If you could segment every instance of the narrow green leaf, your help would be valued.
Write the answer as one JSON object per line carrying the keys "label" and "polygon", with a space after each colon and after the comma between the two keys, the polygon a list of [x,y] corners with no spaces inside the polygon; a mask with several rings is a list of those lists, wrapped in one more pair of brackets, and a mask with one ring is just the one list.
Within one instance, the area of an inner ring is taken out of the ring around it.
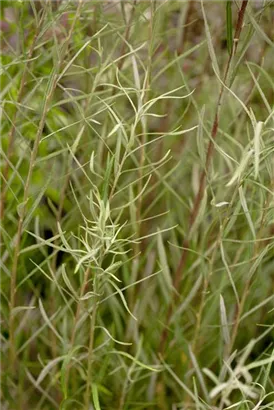
{"label": "narrow green leaf", "polygon": [[255,175],[255,179],[258,179],[259,173],[260,156],[261,140],[261,135],[263,124],[263,122],[259,121],[258,121],[255,128],[254,137],[254,163]]}
{"label": "narrow green leaf", "polygon": [[241,185],[239,188],[239,195],[241,204],[243,209],[249,226],[252,233],[254,239],[256,239],[256,234],[252,219],[249,211],[244,193],[243,188]]}
{"label": "narrow green leaf", "polygon": [[220,295],[220,315],[221,319],[222,331],[223,338],[226,344],[229,345],[230,341],[230,337],[228,323],[226,309],[225,303],[222,295]]}
{"label": "narrow green leaf", "polygon": [[132,313],[129,308],[125,298],[121,290],[113,281],[109,280],[107,281],[112,284],[112,285],[115,289],[119,295],[124,306],[127,311],[133,319],[137,321],[137,319]]}
{"label": "narrow green leaf", "polygon": [[98,392],[97,385],[93,383],[92,386],[92,394],[93,402],[95,409],[96,410],[101,410],[101,407],[100,406]]}
{"label": "narrow green leaf", "polygon": [[205,1],[201,1],[201,5],[204,22],[205,28],[206,37],[208,46],[209,54],[211,59],[212,65],[214,69],[218,75],[218,77],[220,76],[220,72],[218,64],[216,55],[214,49],[212,38],[211,36],[208,22],[204,8],[204,4],[202,3]]}
{"label": "narrow green leaf", "polygon": [[151,370],[149,371],[158,372],[162,370],[160,369],[155,367],[149,366],[141,362],[137,359],[131,355],[125,352],[116,350],[117,351],[111,351],[108,353],[117,354],[123,356],[130,359],[137,365],[144,369]]}
{"label": "narrow green leaf", "polygon": [[106,203],[108,196],[109,188],[110,184],[109,184],[111,172],[112,170],[115,157],[113,155],[110,159],[110,156],[108,156],[107,167],[102,188],[102,195],[104,202],[105,203]]}
{"label": "narrow green leaf", "polygon": [[168,264],[167,257],[164,244],[162,238],[160,231],[157,237],[157,244],[159,257],[162,270],[162,274],[160,277],[162,290],[166,300],[168,302],[170,298],[170,292],[172,288],[172,281],[170,271]]}

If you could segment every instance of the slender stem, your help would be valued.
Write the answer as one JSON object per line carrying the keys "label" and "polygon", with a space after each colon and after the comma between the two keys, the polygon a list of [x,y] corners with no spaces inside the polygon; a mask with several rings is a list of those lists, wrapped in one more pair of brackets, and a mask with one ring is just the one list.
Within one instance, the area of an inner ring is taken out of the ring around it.
{"label": "slender stem", "polygon": [[[189,219],[189,226],[188,233],[191,229],[196,220],[201,204],[204,195],[206,179],[214,152],[214,142],[217,136],[218,129],[219,125],[219,121],[220,111],[222,103],[225,87],[231,69],[231,65],[232,59],[236,52],[241,31],[243,22],[244,14],[247,6],[248,0],[243,0],[241,8],[239,12],[238,19],[236,26],[235,34],[234,38],[233,49],[230,55],[227,63],[223,80],[218,98],[214,120],[211,132],[211,138],[209,142],[207,151],[206,160],[205,166],[200,176],[199,189],[197,193],[195,198],[193,207]],[[187,251],[188,245],[188,240],[186,240],[184,244],[184,248],[175,274],[174,287],[178,291],[179,286],[181,279],[181,272],[185,266],[188,249]]]}
{"label": "slender stem", "polygon": [[26,203],[28,199],[30,184],[32,176],[39,145],[40,140],[43,130],[46,118],[47,113],[53,92],[58,78],[57,74],[55,74],[50,91],[46,98],[40,122],[34,144],[30,159],[29,169],[28,171],[27,178],[24,189],[23,202],[23,206],[20,213],[16,238],[13,259],[12,269],[11,273],[10,296],[10,315],[9,324],[10,346],[10,360],[12,365],[14,364],[15,358],[14,331],[14,319],[13,310],[15,306],[16,283],[17,279],[17,272],[19,257],[22,233],[23,224],[26,213]]}
{"label": "slender stem", "polygon": [[[133,0],[130,17],[127,25],[126,28],[125,34],[124,41],[121,48],[120,52],[120,56],[123,56],[125,53],[127,46],[128,41],[129,39],[131,26],[134,18],[136,7],[137,0]],[[119,61],[117,66],[119,71],[122,70],[123,64],[124,66],[125,59],[121,58]],[[113,91],[114,94],[116,92],[116,88],[114,86]]]}
{"label": "slender stem", "polygon": [[[132,5],[131,8],[131,13],[127,25],[126,23],[126,27],[124,35],[124,41],[122,45],[120,50],[119,55],[121,57],[125,54],[128,43],[130,37],[131,27],[134,20],[134,17],[136,9],[137,0],[134,0]],[[118,88],[114,87],[117,85],[117,81],[116,72],[115,74],[112,83],[114,86],[112,90],[111,96],[113,97],[117,94]],[[118,72],[122,70],[126,59],[124,58],[120,58],[118,62],[117,66]],[[105,147],[103,144],[102,149],[100,156],[101,160],[100,161],[102,168],[103,166],[103,161],[105,157],[106,152]],[[113,190],[112,188],[110,197],[111,196],[113,195],[114,189]],[[106,124],[108,124],[108,117],[106,120]],[[118,174],[117,179],[118,181],[119,176]]]}
{"label": "slender stem", "polygon": [[[141,141],[139,165],[139,169],[138,174],[139,174],[138,189],[138,195],[142,191],[143,185],[143,168],[145,161],[145,144],[147,137],[147,120],[145,116],[142,120],[142,130]],[[144,85],[144,89],[149,90],[151,78],[151,53],[149,53],[147,67],[147,74],[146,81]],[[136,220],[141,221],[141,213],[142,207],[143,197],[144,196],[140,195],[137,201],[136,208]],[[149,40],[151,45],[152,41],[153,31],[153,18],[154,14],[153,5],[151,1],[151,16],[149,28]],[[145,104],[148,100],[149,95],[147,90],[144,94],[142,101],[140,101],[140,104]],[[135,256],[139,255],[140,249],[140,244],[138,241],[135,246]],[[140,221],[137,228],[138,229],[137,238],[141,233],[142,225]]]}
{"label": "slender stem", "polygon": [[[67,191],[69,184],[71,176],[70,172],[72,165],[73,161],[73,157],[69,156],[68,160],[66,161],[65,174],[65,179],[61,189],[60,198],[56,218],[56,225],[61,222],[62,214]],[[91,91],[87,93],[88,97],[85,101],[85,106],[79,132],[75,140],[79,141],[84,133],[87,125],[86,116],[88,112],[90,105],[91,99],[93,95],[94,89],[95,91],[98,82],[94,81],[90,85]],[[52,350],[54,358],[56,355],[56,344],[57,338],[55,333],[51,331],[52,345]],[[53,272],[57,271],[56,270],[57,254],[54,255],[51,266]],[[96,20],[94,17],[93,26],[92,28],[94,33],[96,33]],[[53,299],[53,304],[52,309],[54,312],[55,306],[55,299]],[[84,288],[86,287],[85,280],[84,282]],[[74,339],[71,344],[74,345]],[[54,292],[54,287],[51,291]],[[77,317],[79,313],[77,310]],[[81,290],[82,297],[83,295]],[[77,308],[78,310],[79,304]]]}
{"label": "slender stem", "polygon": [[[211,276],[213,269],[213,265],[217,250],[220,243],[221,238],[221,234],[225,229],[229,220],[227,216],[223,221],[222,231],[219,232],[218,238],[216,241],[216,245],[214,248],[212,257],[210,263],[210,271],[209,276],[205,278],[204,284],[201,301],[197,317],[197,322],[195,330],[195,333],[192,344],[192,350],[195,355],[196,351],[196,348],[198,337],[201,321],[205,303],[205,295],[209,285],[209,278]],[[260,54],[259,62],[263,63],[262,62],[263,58],[266,48],[266,46],[264,46]],[[251,79],[251,85],[248,93],[247,94],[246,101],[249,100],[250,96],[249,94],[252,94],[252,86],[253,82]],[[239,257],[238,253],[236,253],[235,258],[233,264],[236,264]],[[227,213],[228,216],[230,212],[230,206]],[[234,202],[232,198],[231,204]],[[245,112],[244,117],[245,119],[246,114]],[[238,192],[238,186],[236,191]],[[263,223],[260,225],[263,226]],[[197,349],[199,350],[199,346]]]}
{"label": "slender stem", "polygon": [[73,347],[75,342],[76,331],[77,325],[79,318],[81,310],[81,300],[85,293],[87,288],[90,272],[90,268],[87,268],[85,272],[84,277],[83,283],[80,292],[79,303],[78,303],[74,321],[74,325],[70,343],[71,347]]}
{"label": "slender stem", "polygon": [[[237,307],[233,324],[231,340],[226,352],[226,359],[230,355],[233,349],[236,339],[240,322],[240,319],[244,310],[245,305],[254,277],[254,272],[251,277],[249,277],[245,284],[242,296],[240,303]],[[262,217],[261,218],[260,227],[257,238],[258,239],[255,243],[254,251],[253,255],[252,260],[255,260],[259,254],[260,247],[263,245],[263,242],[259,241],[263,236],[263,230],[265,226],[265,221],[270,204],[272,200],[273,195],[269,193],[263,209]],[[271,188],[272,192],[274,192],[274,178],[272,181]]]}
{"label": "slender stem", "polygon": [[58,64],[54,69],[52,79],[50,83],[48,93],[45,99],[41,117],[38,128],[30,158],[28,172],[24,190],[22,208],[20,212],[16,237],[13,256],[13,260],[11,273],[10,292],[10,299],[9,334],[9,350],[11,369],[15,370],[14,367],[16,355],[15,340],[15,324],[13,310],[15,306],[16,287],[17,279],[17,273],[19,258],[23,227],[24,220],[26,215],[27,207],[27,203],[29,195],[29,190],[39,146],[45,123],[48,110],[50,106],[59,77],[59,71],[61,67],[63,59],[64,58],[74,29],[75,23],[79,15],[80,8],[83,0],[80,0],[75,17],[70,30],[63,44],[62,57]]}
{"label": "slender stem", "polygon": [[[199,188],[195,198],[193,206],[190,214],[187,232],[189,233],[197,218],[205,190],[206,179],[211,163],[214,151],[214,143],[218,132],[220,112],[224,94],[225,86],[230,76],[230,72],[232,67],[232,62],[233,58],[236,53],[241,32],[245,13],[248,2],[248,0],[243,0],[238,15],[234,37],[233,48],[227,62],[226,67],[217,102],[213,125],[211,131],[211,138],[209,142],[206,157],[205,167],[201,173],[199,183]],[[183,242],[183,249],[173,280],[173,285],[176,291],[174,299],[177,299],[179,294],[181,279],[182,281],[182,272],[185,267],[188,255],[189,239],[187,236]],[[161,351],[162,355],[165,348],[167,337],[166,328],[162,333],[160,345],[161,347],[160,353]],[[167,325],[170,321],[172,311],[169,307],[167,315]]]}
{"label": "slender stem", "polygon": [[[13,116],[11,128],[8,137],[7,157],[5,165],[3,170],[3,174],[1,190],[0,205],[0,220],[2,220],[4,216],[5,205],[7,192],[7,186],[8,174],[10,166],[10,160],[13,150],[15,136],[17,116],[18,114],[18,110],[16,110]],[[21,79],[17,99],[17,105],[22,101],[24,94],[26,83],[27,75],[37,40],[41,27],[43,20],[44,12],[36,28],[35,34],[28,53],[26,62]],[[0,246],[2,246],[2,232],[0,229]]]}
{"label": "slender stem", "polygon": [[[136,203],[136,211],[135,216],[137,223],[136,229],[135,233],[137,237],[143,236],[142,233],[144,226],[141,220],[141,216],[143,204],[143,195],[140,194],[143,188],[143,169],[145,162],[145,144],[147,140],[147,119],[148,118],[144,117],[141,119],[142,133],[140,140],[140,151],[138,177],[139,180],[137,185],[137,189],[139,197]],[[151,9],[151,15],[149,27],[149,37],[150,49],[148,54],[147,71],[146,80],[144,83],[144,89],[148,91],[143,93],[143,98],[140,97],[140,105],[143,104],[143,105],[148,101],[149,97],[149,91],[150,86],[151,78],[151,68],[152,56],[151,58],[153,44],[152,43],[153,35],[153,31],[154,9],[155,5],[152,0],[151,1],[150,7]],[[130,309],[134,310],[134,303],[136,292],[138,292],[138,287],[132,287],[129,291],[129,303]],[[133,249],[137,264],[139,267],[139,260],[138,256],[142,249],[144,243],[137,241],[135,244]],[[134,280],[138,279],[139,272],[138,267],[136,271],[136,276]],[[127,336],[130,332],[130,326],[131,322],[129,320],[129,327],[128,325]]]}
{"label": "slender stem", "polygon": [[92,382],[92,367],[93,355],[94,337],[95,325],[96,321],[97,307],[97,301],[95,300],[93,309],[92,314],[90,326],[90,336],[88,354],[88,360],[87,379],[85,397],[85,402],[86,410],[90,410],[90,389]]}
{"label": "slender stem", "polygon": [[[71,337],[70,344],[71,349],[72,349],[75,343],[76,334],[77,326],[79,319],[81,311],[82,305],[82,298],[86,292],[88,284],[90,273],[90,267],[88,267],[85,272],[83,282],[80,291],[79,300],[77,306],[75,315],[74,319],[74,323]],[[68,366],[66,376],[66,385],[69,381],[71,366]]]}

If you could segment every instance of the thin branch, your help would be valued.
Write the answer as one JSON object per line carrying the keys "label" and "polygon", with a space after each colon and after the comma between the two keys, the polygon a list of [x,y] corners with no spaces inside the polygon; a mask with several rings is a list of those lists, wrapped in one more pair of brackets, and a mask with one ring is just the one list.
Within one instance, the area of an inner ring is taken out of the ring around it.
{"label": "thin branch", "polygon": [[29,195],[29,190],[30,186],[41,137],[43,132],[48,110],[50,106],[58,80],[60,70],[62,65],[63,59],[66,55],[67,50],[77,19],[78,19],[80,10],[83,0],[80,0],[77,9],[71,28],[63,44],[62,57],[53,72],[52,80],[48,91],[48,95],[46,96],[42,113],[30,158],[28,172],[24,190],[23,200],[19,218],[15,244],[11,274],[10,291],[10,304],[9,331],[10,363],[11,369],[15,370],[14,366],[16,357],[15,336],[15,323],[13,311],[16,303],[15,299],[16,293],[17,273],[21,243],[24,219],[25,219],[27,208],[27,203]]}
{"label": "thin branch", "polygon": [[[233,58],[236,53],[243,24],[243,22],[248,0],[243,0],[238,15],[234,37],[233,47],[228,59],[220,91],[217,102],[213,124],[211,132],[211,137],[208,146],[205,166],[200,176],[199,184],[199,188],[195,198],[193,206],[190,214],[187,232],[189,233],[197,218],[204,195],[206,182],[206,177],[209,171],[214,151],[214,143],[218,132],[220,111],[224,94],[225,86],[229,77]],[[182,272],[184,269],[187,261],[189,245],[189,239],[187,236],[183,242],[183,249],[173,280],[173,285],[176,292],[175,295],[175,303],[178,298],[180,290],[180,286],[182,279]],[[165,328],[161,336],[160,351],[163,355],[167,339],[167,328]],[[170,321],[172,313],[172,308],[169,307],[167,315],[167,327]]]}

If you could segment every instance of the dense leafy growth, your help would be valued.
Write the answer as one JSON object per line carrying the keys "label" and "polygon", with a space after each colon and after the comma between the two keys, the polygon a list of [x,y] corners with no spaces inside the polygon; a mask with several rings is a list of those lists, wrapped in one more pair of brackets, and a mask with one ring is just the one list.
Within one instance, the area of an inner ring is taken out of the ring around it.
{"label": "dense leafy growth", "polygon": [[273,342],[274,228],[273,198],[274,186],[273,103],[274,81],[273,54],[273,1],[204,2],[147,0],[143,1],[33,1],[1,1],[1,96],[2,102],[1,199],[2,409],[49,409],[141,410],[271,409],[274,404]]}

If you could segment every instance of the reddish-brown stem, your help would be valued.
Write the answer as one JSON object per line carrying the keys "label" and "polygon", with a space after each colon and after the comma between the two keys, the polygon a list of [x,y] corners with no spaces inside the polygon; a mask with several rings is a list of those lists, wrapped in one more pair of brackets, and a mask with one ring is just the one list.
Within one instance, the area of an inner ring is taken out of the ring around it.
{"label": "reddish-brown stem", "polygon": [[[245,12],[249,0],[243,0],[238,15],[234,37],[233,48],[231,53],[228,59],[220,91],[217,102],[214,120],[211,132],[211,138],[209,142],[206,157],[205,167],[201,173],[199,182],[199,186],[190,215],[189,219],[187,232],[190,232],[196,220],[204,194],[206,181],[206,177],[209,171],[214,151],[214,143],[217,136],[219,123],[219,117],[222,100],[229,73],[231,68],[231,62],[237,50],[239,38],[241,33]],[[187,236],[183,242],[183,250],[173,280],[173,285],[177,295],[179,294],[181,279],[182,281],[182,272],[185,267],[187,260],[189,244],[189,240]],[[165,349],[167,337],[167,331],[166,328],[162,332],[160,345],[161,347],[160,351],[162,355]],[[169,306],[166,324],[169,324],[172,313],[172,310]]]}

